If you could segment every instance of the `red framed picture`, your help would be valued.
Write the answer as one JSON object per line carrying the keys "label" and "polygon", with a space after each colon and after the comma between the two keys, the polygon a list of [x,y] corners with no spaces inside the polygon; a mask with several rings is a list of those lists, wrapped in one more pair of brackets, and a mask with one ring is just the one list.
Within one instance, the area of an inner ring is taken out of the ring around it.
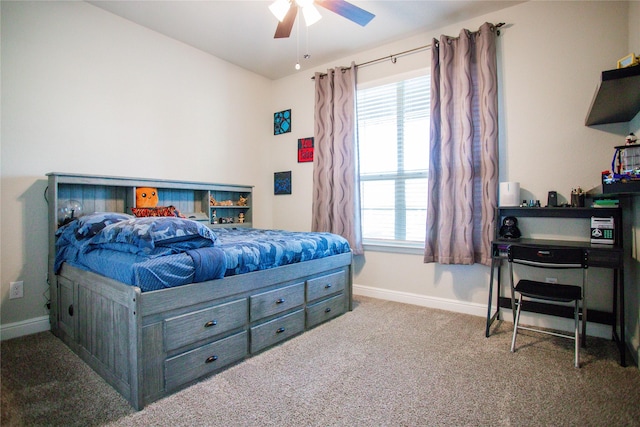
{"label": "red framed picture", "polygon": [[313,162],[314,150],[314,137],[304,138],[298,139],[298,163],[307,162]]}

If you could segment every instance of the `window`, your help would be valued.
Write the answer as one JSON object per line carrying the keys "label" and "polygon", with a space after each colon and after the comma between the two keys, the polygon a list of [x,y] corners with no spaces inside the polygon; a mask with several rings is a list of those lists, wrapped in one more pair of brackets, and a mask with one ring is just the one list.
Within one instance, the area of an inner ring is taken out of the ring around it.
{"label": "window", "polygon": [[423,75],[401,81],[358,89],[357,102],[362,231],[364,243],[397,246],[422,246],[425,241],[429,153],[430,105],[430,76]]}

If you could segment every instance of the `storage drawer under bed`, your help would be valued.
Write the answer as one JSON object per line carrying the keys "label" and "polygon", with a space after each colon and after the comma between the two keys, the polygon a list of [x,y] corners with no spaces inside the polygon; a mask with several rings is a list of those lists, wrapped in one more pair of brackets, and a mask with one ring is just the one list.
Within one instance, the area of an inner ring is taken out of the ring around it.
{"label": "storage drawer under bed", "polygon": [[341,271],[336,273],[330,274],[307,280],[307,303],[330,295],[345,290],[346,280],[345,273]]}
{"label": "storage drawer under bed", "polygon": [[168,359],[164,362],[165,368],[165,386],[167,391],[171,390],[205,375],[212,373],[230,364],[243,358],[247,355],[247,331],[242,332],[214,342]]}
{"label": "storage drawer under bed", "polygon": [[335,317],[345,312],[345,298],[343,293],[306,307],[307,321],[306,319],[307,328],[311,328],[319,324]]}
{"label": "storage drawer under bed", "polygon": [[250,321],[253,322],[294,308],[303,305],[304,301],[304,283],[300,283],[285,287],[250,296]]}
{"label": "storage drawer under bed", "polygon": [[295,335],[304,331],[305,323],[305,311],[301,309],[292,313],[275,319],[251,328],[251,353],[257,352],[270,346],[287,339]]}
{"label": "storage drawer under bed", "polygon": [[237,300],[174,317],[169,318],[164,321],[164,341],[165,351],[170,351],[192,343],[218,335],[243,326],[247,323],[247,300],[244,298]]}

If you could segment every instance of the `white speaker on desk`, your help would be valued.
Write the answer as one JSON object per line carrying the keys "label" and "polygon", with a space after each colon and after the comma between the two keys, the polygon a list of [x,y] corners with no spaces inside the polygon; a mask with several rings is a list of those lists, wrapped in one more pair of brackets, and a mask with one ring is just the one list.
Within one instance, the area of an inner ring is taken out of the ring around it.
{"label": "white speaker on desk", "polygon": [[516,206],[520,205],[520,182],[501,182],[499,188],[499,206],[503,207]]}

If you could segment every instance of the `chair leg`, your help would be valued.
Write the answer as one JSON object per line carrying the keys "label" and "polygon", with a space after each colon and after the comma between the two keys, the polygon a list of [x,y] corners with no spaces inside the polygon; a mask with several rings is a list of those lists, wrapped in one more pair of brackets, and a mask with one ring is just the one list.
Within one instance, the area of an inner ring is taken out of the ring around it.
{"label": "chair leg", "polygon": [[579,314],[579,301],[575,300],[575,305],[574,315],[575,321],[575,367],[578,368],[580,367],[579,362],[580,348],[581,344],[580,339]]}
{"label": "chair leg", "polygon": [[515,352],[515,345],[518,328],[519,320],[521,311],[522,301],[522,295],[520,295],[517,305],[517,310],[514,322],[514,328],[511,346],[511,352]]}
{"label": "chair leg", "polygon": [[586,347],[586,339],[587,333],[586,335],[587,319],[587,311],[586,302],[583,298],[582,307],[582,334],[581,338],[582,342],[582,347]]}

